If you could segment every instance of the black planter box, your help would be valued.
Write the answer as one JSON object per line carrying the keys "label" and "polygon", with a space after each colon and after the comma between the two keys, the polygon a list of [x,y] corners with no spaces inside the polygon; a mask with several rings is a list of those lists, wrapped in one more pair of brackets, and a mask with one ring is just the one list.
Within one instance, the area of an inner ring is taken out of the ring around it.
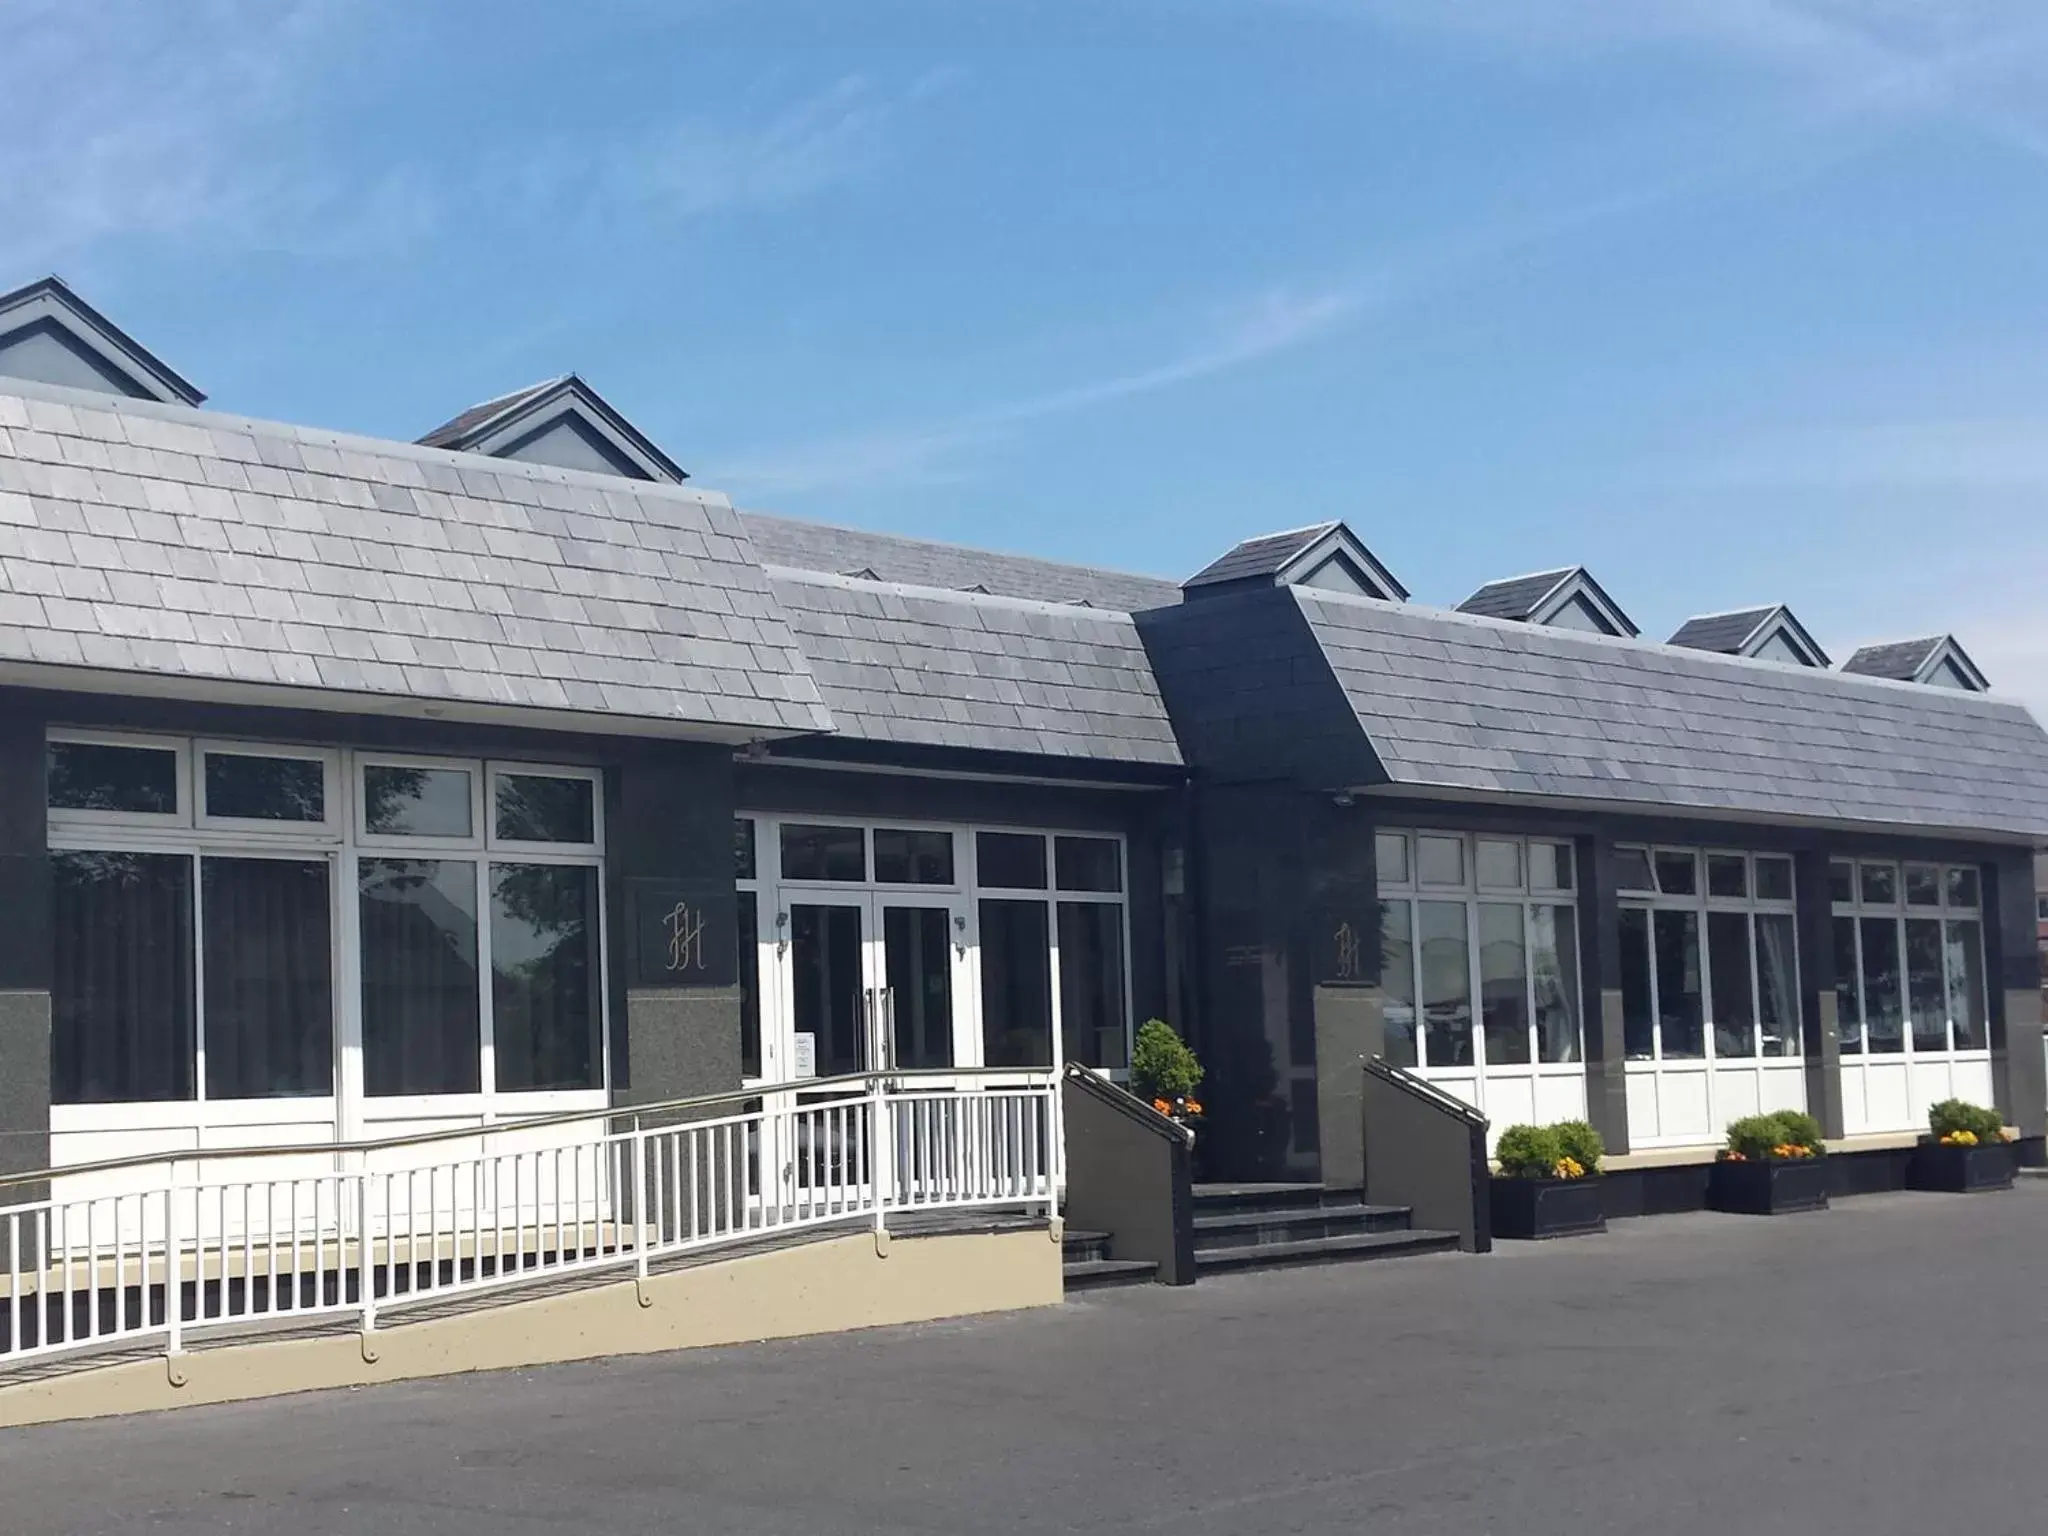
{"label": "black planter box", "polygon": [[1491,1216],[1493,1237],[1507,1239],[1545,1239],[1595,1233],[1605,1231],[1601,1178],[1597,1174],[1569,1180],[1495,1176],[1491,1181]]}
{"label": "black planter box", "polygon": [[1910,1175],[1911,1187],[1921,1190],[1960,1193],[2010,1189],[2014,1184],[2016,1159],[2011,1143],[1989,1143],[1976,1146],[1947,1146],[1926,1141],[1915,1149]]}
{"label": "black planter box", "polygon": [[1708,1206],[1717,1211],[1742,1214],[1773,1215],[1827,1209],[1829,1177],[1824,1157],[1798,1159],[1715,1162],[1709,1178]]}

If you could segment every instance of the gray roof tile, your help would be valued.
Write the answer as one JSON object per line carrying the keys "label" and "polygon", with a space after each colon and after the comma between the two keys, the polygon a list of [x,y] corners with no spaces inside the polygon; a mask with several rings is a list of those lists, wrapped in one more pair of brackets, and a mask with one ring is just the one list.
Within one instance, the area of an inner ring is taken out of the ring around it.
{"label": "gray roof tile", "polygon": [[[721,499],[694,491],[352,437],[8,380],[0,395],[0,654],[52,664],[119,668],[191,681],[225,680],[625,715],[741,735],[829,730],[831,721],[758,561]],[[478,608],[573,625],[528,639],[514,669],[488,647],[508,632]],[[707,637],[700,617],[744,604],[752,621],[747,645]],[[417,660],[372,661],[376,641],[410,639]],[[562,503],[591,508],[582,539],[567,538]],[[671,653],[656,657],[648,631],[679,637]],[[714,669],[736,685],[706,688]]]}

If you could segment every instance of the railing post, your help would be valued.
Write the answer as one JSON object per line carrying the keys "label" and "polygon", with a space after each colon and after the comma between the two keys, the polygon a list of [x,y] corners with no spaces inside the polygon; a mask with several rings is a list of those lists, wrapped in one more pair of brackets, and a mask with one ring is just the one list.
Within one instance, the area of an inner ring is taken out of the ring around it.
{"label": "railing post", "polygon": [[[174,1362],[182,1352],[182,1299],[181,1244],[177,1214],[176,1158],[168,1161],[165,1190],[164,1288],[167,1329],[167,1356]],[[203,1285],[203,1275],[195,1274],[196,1285]],[[147,1276],[145,1271],[143,1283],[146,1308]]]}
{"label": "railing post", "polygon": [[636,1288],[638,1304],[643,1308],[651,1307],[652,1299],[648,1292],[649,1262],[648,1184],[646,1162],[646,1135],[639,1118],[635,1115],[631,1143],[631,1172],[635,1229]]}
{"label": "railing post", "polygon": [[873,1206],[873,1227],[879,1251],[886,1252],[887,1236],[885,1210],[893,1188],[893,1147],[888,1136],[886,1099],[884,1078],[877,1074],[870,1081],[870,1183]]}
{"label": "railing post", "polygon": [[1045,1092],[1046,1120],[1045,1130],[1047,1141],[1045,1176],[1047,1180],[1047,1220],[1056,1241],[1062,1241],[1064,1235],[1059,1206],[1060,1184],[1064,1165],[1063,1109],[1060,1078],[1056,1075]]}
{"label": "railing post", "polygon": [[366,1156],[358,1172],[358,1242],[359,1300],[361,1311],[361,1344],[364,1361],[374,1363],[378,1357],[373,1342],[376,1320],[374,1285],[374,1253],[371,1224],[370,1172]]}

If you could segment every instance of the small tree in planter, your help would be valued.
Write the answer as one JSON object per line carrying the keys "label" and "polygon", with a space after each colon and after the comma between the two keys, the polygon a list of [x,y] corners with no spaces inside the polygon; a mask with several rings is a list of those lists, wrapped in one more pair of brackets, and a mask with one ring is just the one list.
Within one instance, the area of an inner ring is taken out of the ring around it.
{"label": "small tree in planter", "polygon": [[1713,1209],[1746,1214],[1778,1214],[1827,1208],[1828,1190],[1824,1143],[1818,1121],[1804,1111],[1784,1110],[1739,1119],[1728,1126],[1726,1143],[1710,1175],[1709,1202]]}
{"label": "small tree in planter", "polygon": [[1600,1176],[1604,1145],[1597,1131],[1586,1121],[1570,1121],[1548,1126],[1514,1125],[1502,1131],[1495,1151],[1501,1174],[1492,1180],[1490,1195],[1494,1236],[1513,1239],[1553,1238],[1602,1231],[1605,1225]]}
{"label": "small tree in planter", "polygon": [[2002,1117],[1995,1111],[1954,1098],[1933,1105],[1929,1111],[1930,1135],[1915,1151],[1910,1179],[1915,1188],[1953,1192],[1975,1192],[2012,1187],[2014,1176],[2014,1158]]}
{"label": "small tree in planter", "polygon": [[1131,1077],[1135,1094],[1150,1101],[1154,1109],[1186,1125],[1200,1120],[1203,1106],[1192,1096],[1206,1075],[1194,1052],[1165,1021],[1154,1018],[1146,1022],[1137,1033],[1132,1056]]}

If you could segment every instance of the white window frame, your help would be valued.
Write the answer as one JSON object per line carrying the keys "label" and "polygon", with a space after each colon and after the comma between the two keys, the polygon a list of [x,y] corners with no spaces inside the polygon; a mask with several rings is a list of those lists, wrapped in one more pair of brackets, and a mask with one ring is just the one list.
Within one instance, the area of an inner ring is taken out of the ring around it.
{"label": "white window frame", "polygon": [[[543,766],[492,758],[486,762],[483,830],[489,852],[518,855],[525,862],[525,856],[601,857],[606,845],[602,770],[588,767]],[[586,782],[590,787],[592,799],[592,839],[582,842],[500,839],[496,829],[496,805],[499,782],[506,777],[553,779]]]}
{"label": "white window frame", "polygon": [[51,728],[46,734],[46,745],[73,744],[125,747],[174,753],[177,807],[172,813],[159,813],[63,808],[44,807],[51,832],[70,828],[153,829],[184,829],[194,826],[195,790],[191,744],[188,739],[129,732]]}
{"label": "white window frame", "polygon": [[[354,844],[363,850],[480,851],[485,848],[490,825],[485,819],[490,808],[485,787],[489,774],[486,760],[376,752],[352,754],[349,776],[352,808],[351,824]],[[379,767],[467,772],[472,826],[467,836],[394,833],[372,833],[367,826],[366,770]]]}
{"label": "white window frame", "polygon": [[[201,739],[192,743],[190,753],[193,824],[202,830],[279,842],[304,843],[315,840],[330,846],[339,845],[345,820],[340,764],[341,754],[337,749],[233,740]],[[287,759],[320,763],[323,776],[323,817],[318,823],[215,816],[206,805],[205,760],[210,755]]]}

